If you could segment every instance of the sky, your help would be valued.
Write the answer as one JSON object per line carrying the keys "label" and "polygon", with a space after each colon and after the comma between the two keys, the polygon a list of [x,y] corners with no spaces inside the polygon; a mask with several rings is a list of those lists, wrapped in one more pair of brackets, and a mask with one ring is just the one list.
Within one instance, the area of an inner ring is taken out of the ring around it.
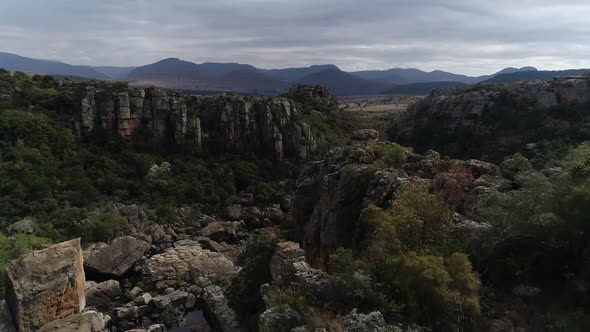
{"label": "sky", "polygon": [[149,64],[164,58],[175,57],[194,62],[235,62],[251,64],[260,68],[280,68],[306,66],[314,64],[334,64],[347,71],[395,68],[417,68],[428,71],[437,69],[471,75],[488,74],[509,66],[533,66],[543,69],[590,68],[590,0],[278,0],[0,0],[0,51],[36,58],[57,60],[73,64],[127,66]]}

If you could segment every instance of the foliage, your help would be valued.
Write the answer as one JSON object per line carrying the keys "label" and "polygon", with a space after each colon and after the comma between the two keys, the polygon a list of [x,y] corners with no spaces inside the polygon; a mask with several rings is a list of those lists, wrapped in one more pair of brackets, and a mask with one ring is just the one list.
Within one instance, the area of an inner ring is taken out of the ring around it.
{"label": "foliage", "polygon": [[302,293],[300,288],[298,285],[292,284],[291,286],[284,288],[274,288],[268,291],[264,296],[264,300],[270,308],[271,307],[275,308],[280,313],[286,313],[290,310],[296,310],[302,306],[306,303],[305,297]]}
{"label": "foliage", "polygon": [[122,225],[125,220],[123,217],[110,213],[103,213],[99,214],[91,214],[78,225],[78,229],[76,233],[80,235],[84,241],[91,242],[108,242],[118,236]]}
{"label": "foliage", "polygon": [[406,160],[406,154],[405,149],[401,146],[397,144],[382,144],[377,146],[374,150],[375,155],[378,160],[382,161],[385,167],[398,167],[402,165]]}
{"label": "foliage", "polygon": [[0,293],[4,291],[4,275],[5,268],[9,265],[11,261],[29,252],[34,249],[38,249],[52,242],[48,239],[39,237],[32,235],[18,235],[14,237],[8,237],[0,233],[0,271],[2,271],[2,278],[0,278]]}
{"label": "foliage", "polygon": [[244,258],[243,267],[237,276],[233,280],[229,292],[229,300],[232,307],[243,317],[247,317],[257,313],[264,309],[264,303],[260,293],[260,286],[271,281],[272,279],[270,271],[270,260],[274,253],[276,245],[276,240],[267,238],[258,237],[254,242],[248,244],[242,256]]}

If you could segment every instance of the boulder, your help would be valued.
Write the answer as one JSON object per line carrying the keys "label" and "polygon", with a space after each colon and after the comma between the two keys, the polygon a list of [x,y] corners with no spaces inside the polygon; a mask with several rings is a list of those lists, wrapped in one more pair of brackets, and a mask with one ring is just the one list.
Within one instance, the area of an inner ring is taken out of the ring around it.
{"label": "boulder", "polygon": [[153,256],[146,261],[143,271],[147,283],[151,284],[159,289],[165,289],[169,287],[175,287],[184,282],[193,282],[200,276],[210,278],[220,275],[225,276],[233,276],[239,272],[239,268],[235,267],[231,261],[222,254],[202,249],[198,243],[190,240],[184,240],[175,242],[174,247],[166,249],[164,252]]}
{"label": "boulder", "polygon": [[378,141],[379,137],[379,133],[377,130],[371,129],[361,129],[363,130],[358,130],[353,132],[352,136],[353,140],[360,141]]}
{"label": "boulder", "polygon": [[260,315],[259,320],[259,332],[278,332],[289,331],[300,326],[305,323],[304,317],[298,312],[290,308],[286,311],[279,310],[276,308],[271,308],[266,310]]}
{"label": "boulder", "polygon": [[6,300],[16,326],[21,331],[36,331],[49,322],[67,317],[83,310],[85,306],[85,275],[83,267],[83,261],[82,250],[80,246],[80,239],[76,239],[54,245],[48,248],[35,251],[13,262],[7,269]]}
{"label": "boulder", "polygon": [[86,289],[85,293],[87,306],[105,308],[107,308],[111,306],[115,300],[119,298],[122,294],[122,292],[118,281],[114,280],[109,280],[93,286]]}
{"label": "boulder", "polygon": [[40,332],[105,332],[109,331],[108,326],[108,322],[110,321],[110,317],[95,311],[87,311],[87,312],[76,314],[63,319],[58,320],[48,323],[38,330]]}
{"label": "boulder", "polygon": [[35,222],[29,217],[27,217],[19,221],[8,226],[6,230],[9,235],[24,234],[32,234],[34,233],[37,226]]}
{"label": "boulder", "polygon": [[210,321],[222,332],[236,332],[240,330],[240,326],[235,311],[230,306],[225,296],[224,296],[222,288],[216,285],[211,285],[203,289],[203,293],[202,295],[204,304],[205,312]]}
{"label": "boulder", "polygon": [[150,247],[149,243],[136,239],[130,236],[124,236],[114,239],[111,244],[101,250],[95,251],[87,258],[85,265],[90,272],[116,277],[119,277],[126,273],[138,260],[142,258],[145,253]]}
{"label": "boulder", "polygon": [[229,220],[234,221],[238,220],[241,218],[242,214],[242,209],[240,204],[235,204],[226,208],[226,215]]}
{"label": "boulder", "polygon": [[346,331],[351,332],[377,332],[386,331],[386,324],[384,319],[381,313],[377,311],[366,314],[358,313],[357,309],[352,309],[354,310],[344,317],[344,323]]}

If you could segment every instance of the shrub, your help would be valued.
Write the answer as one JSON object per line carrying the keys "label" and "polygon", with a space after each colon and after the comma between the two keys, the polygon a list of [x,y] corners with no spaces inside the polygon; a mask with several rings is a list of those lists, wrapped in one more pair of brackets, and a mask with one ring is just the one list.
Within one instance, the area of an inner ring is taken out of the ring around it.
{"label": "shrub", "polygon": [[125,221],[124,217],[111,213],[102,213],[100,214],[92,214],[78,226],[78,232],[84,241],[91,242],[108,242],[113,239],[118,235],[122,225]]}
{"label": "shrub", "polygon": [[344,332],[344,321],[342,316],[332,313],[328,311],[322,310],[316,308],[310,311],[308,318],[308,326],[312,328],[315,331],[324,329],[330,332]]}
{"label": "shrub", "polygon": [[406,154],[405,149],[401,146],[397,144],[381,144],[374,149],[375,156],[379,159],[383,161],[386,167],[398,167],[405,163],[406,159]]}

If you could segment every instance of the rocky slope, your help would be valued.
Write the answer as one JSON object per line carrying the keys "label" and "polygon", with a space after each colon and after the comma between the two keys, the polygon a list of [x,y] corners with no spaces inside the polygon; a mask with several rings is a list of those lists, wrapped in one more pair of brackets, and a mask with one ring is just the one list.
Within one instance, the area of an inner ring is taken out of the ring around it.
{"label": "rocky slope", "polygon": [[286,157],[305,159],[315,148],[315,139],[310,127],[299,119],[299,112],[293,100],[281,97],[272,98],[246,97],[230,94],[198,97],[154,88],[144,89],[117,89],[110,86],[100,87],[87,86],[82,94],[80,116],[74,121],[81,135],[91,135],[94,130],[99,128],[115,130],[122,136],[129,139],[142,130],[152,132],[155,137],[169,139],[177,144],[192,147],[198,151],[211,152],[261,152],[280,160]]}

